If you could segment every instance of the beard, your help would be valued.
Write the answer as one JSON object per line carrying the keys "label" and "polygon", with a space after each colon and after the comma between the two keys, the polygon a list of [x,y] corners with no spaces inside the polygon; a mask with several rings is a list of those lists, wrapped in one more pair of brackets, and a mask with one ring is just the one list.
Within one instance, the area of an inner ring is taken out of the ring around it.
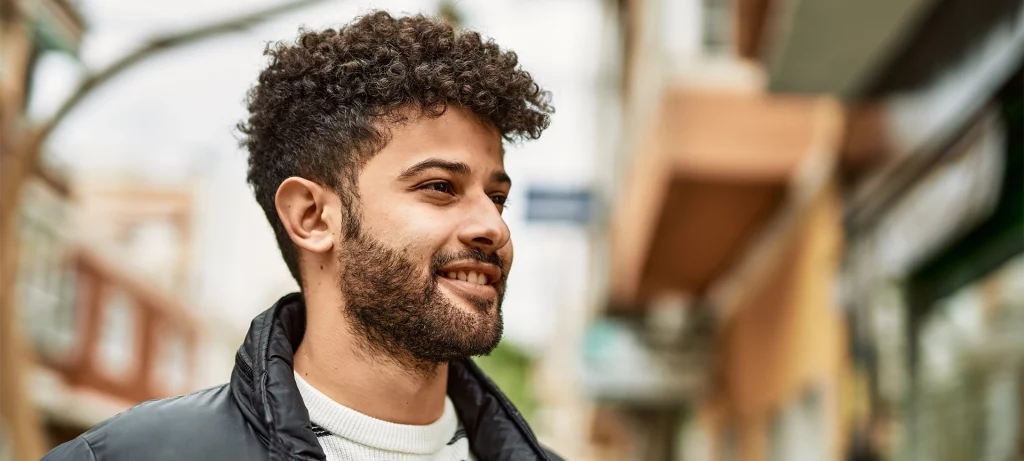
{"label": "beard", "polygon": [[[347,236],[339,254],[339,283],[345,302],[344,312],[353,333],[362,339],[369,352],[383,355],[415,368],[429,370],[432,366],[464,357],[489,354],[501,339],[503,328],[501,310],[506,278],[505,263],[495,254],[488,254],[477,248],[451,252],[440,252],[433,255],[428,272],[407,256],[407,252],[392,249],[361,231]],[[473,311],[462,309],[438,289],[438,269],[453,261],[467,259],[492,264],[500,268],[502,275],[495,285],[497,296],[493,299],[469,299]]]}

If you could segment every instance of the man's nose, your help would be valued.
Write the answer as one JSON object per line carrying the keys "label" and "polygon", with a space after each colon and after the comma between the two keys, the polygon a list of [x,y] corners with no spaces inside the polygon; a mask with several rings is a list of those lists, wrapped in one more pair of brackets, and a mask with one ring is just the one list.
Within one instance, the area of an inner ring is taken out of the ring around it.
{"label": "man's nose", "polygon": [[490,197],[482,195],[465,204],[467,208],[462,227],[459,232],[459,238],[464,245],[476,247],[488,252],[493,252],[505,246],[510,238],[510,232],[499,210]]}

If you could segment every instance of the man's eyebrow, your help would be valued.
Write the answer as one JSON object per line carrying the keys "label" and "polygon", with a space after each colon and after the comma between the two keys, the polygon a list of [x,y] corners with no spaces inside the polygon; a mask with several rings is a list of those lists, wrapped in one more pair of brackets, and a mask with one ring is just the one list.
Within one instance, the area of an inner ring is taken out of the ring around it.
{"label": "man's eyebrow", "polygon": [[512,182],[508,174],[504,171],[497,171],[492,174],[491,181],[497,183],[502,183],[511,186]]}
{"label": "man's eyebrow", "polygon": [[445,170],[453,174],[462,175],[470,175],[471,169],[466,163],[449,161],[441,159],[432,158],[420,162],[410,167],[401,173],[398,178],[401,180],[406,180],[426,170],[433,169],[440,169]]}

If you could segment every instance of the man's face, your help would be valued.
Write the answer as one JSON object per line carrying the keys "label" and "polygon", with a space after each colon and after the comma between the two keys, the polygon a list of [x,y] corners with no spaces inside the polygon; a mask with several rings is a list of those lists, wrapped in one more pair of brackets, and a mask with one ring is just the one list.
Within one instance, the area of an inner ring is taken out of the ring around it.
{"label": "man's face", "polygon": [[500,134],[464,109],[453,106],[440,118],[417,117],[391,128],[391,141],[365,165],[358,175],[358,235],[341,237],[338,254],[340,263],[339,284],[353,329],[381,352],[433,362],[446,362],[458,357],[490,353],[502,336],[501,304],[512,259],[512,243],[501,213],[511,185],[503,167],[503,154]]}

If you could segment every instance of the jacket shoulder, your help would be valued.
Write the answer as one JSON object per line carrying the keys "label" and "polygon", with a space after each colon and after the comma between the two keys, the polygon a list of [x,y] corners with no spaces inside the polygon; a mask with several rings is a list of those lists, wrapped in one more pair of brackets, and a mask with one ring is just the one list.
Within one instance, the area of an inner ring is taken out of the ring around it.
{"label": "jacket shoulder", "polygon": [[145,402],[99,424],[77,438],[56,448],[42,459],[49,461],[56,461],[144,459],[156,461],[186,459],[204,460],[261,459],[267,457],[261,441],[245,420],[233,399],[227,384],[176,397]]}
{"label": "jacket shoulder", "polygon": [[96,461],[93,451],[84,438],[80,437],[63,444],[55,448],[44,456],[40,461]]}

